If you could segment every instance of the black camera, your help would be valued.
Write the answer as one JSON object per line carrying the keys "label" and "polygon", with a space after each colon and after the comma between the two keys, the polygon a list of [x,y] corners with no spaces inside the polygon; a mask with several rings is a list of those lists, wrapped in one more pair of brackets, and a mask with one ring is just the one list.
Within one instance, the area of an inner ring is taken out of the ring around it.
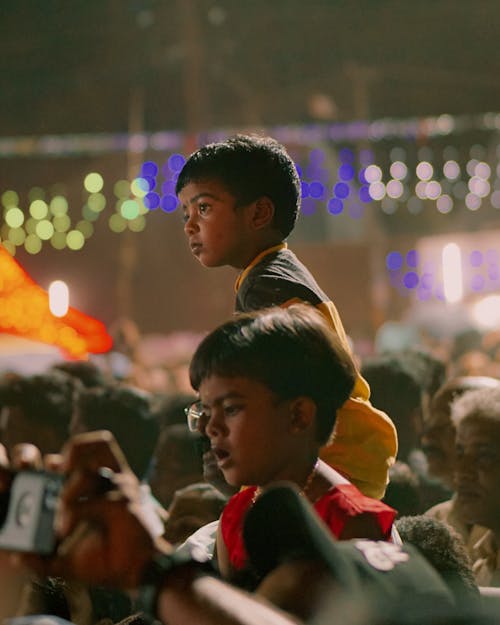
{"label": "black camera", "polygon": [[57,474],[42,471],[22,470],[14,475],[9,494],[5,496],[7,508],[5,519],[0,529],[0,549],[14,551],[36,553],[42,555],[48,555],[54,552],[56,541],[54,530],[54,518],[58,496],[63,482],[63,477]]}

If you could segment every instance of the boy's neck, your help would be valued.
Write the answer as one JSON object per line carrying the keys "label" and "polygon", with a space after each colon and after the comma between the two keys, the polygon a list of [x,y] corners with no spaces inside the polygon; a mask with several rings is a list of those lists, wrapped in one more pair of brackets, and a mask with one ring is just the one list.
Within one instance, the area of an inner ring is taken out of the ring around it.
{"label": "boy's neck", "polygon": [[242,270],[249,266],[252,262],[256,258],[261,254],[267,250],[273,247],[283,244],[284,240],[280,237],[267,237],[261,240],[260,240],[254,245],[249,248],[248,252],[244,255],[242,263],[239,263],[240,266],[234,268]]}

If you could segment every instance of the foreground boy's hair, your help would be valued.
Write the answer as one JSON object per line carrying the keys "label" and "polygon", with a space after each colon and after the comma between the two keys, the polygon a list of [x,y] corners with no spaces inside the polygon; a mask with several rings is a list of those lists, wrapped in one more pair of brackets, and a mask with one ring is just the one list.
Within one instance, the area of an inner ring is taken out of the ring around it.
{"label": "foreground boy's hair", "polygon": [[190,156],[179,176],[176,186],[176,195],[189,183],[205,179],[215,179],[220,181],[236,199],[238,206],[245,206],[263,196],[270,198],[275,206],[273,225],[285,239],[293,229],[298,215],[300,200],[300,182],[295,165],[283,146],[273,139],[265,137],[238,135],[223,142],[206,145]]}
{"label": "foreground boy's hair", "polygon": [[350,356],[323,318],[312,306],[297,304],[286,309],[272,308],[255,313],[242,314],[218,327],[203,340],[193,357],[190,367],[190,377],[193,388],[198,390],[203,380],[213,375],[225,377],[245,377],[258,381],[266,386],[282,400],[303,396],[311,397],[317,407],[317,438],[320,443],[324,443],[332,432],[337,411],[350,396],[356,377],[356,369]]}

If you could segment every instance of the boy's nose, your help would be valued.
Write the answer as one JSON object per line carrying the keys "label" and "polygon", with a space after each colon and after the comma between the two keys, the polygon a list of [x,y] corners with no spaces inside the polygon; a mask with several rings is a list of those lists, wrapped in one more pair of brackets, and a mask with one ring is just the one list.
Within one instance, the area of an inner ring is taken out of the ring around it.
{"label": "boy's nose", "polygon": [[185,234],[189,236],[190,235],[194,233],[198,228],[197,222],[196,221],[194,215],[190,215],[192,216],[187,216],[184,225],[184,230]]}

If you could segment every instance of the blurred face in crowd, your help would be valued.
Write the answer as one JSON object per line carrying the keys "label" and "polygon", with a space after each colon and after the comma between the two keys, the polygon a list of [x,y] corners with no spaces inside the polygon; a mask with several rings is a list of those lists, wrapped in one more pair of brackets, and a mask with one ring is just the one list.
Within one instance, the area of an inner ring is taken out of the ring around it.
{"label": "blurred face in crowd", "polygon": [[428,461],[428,471],[430,475],[439,479],[450,488],[454,488],[455,445],[455,429],[450,419],[448,423],[438,423],[424,428],[421,438],[421,447]]}
{"label": "blurred face in crowd", "polygon": [[466,521],[481,525],[500,533],[500,421],[479,418],[472,415],[460,422],[457,428],[456,453],[456,464],[457,504],[461,514]]}

